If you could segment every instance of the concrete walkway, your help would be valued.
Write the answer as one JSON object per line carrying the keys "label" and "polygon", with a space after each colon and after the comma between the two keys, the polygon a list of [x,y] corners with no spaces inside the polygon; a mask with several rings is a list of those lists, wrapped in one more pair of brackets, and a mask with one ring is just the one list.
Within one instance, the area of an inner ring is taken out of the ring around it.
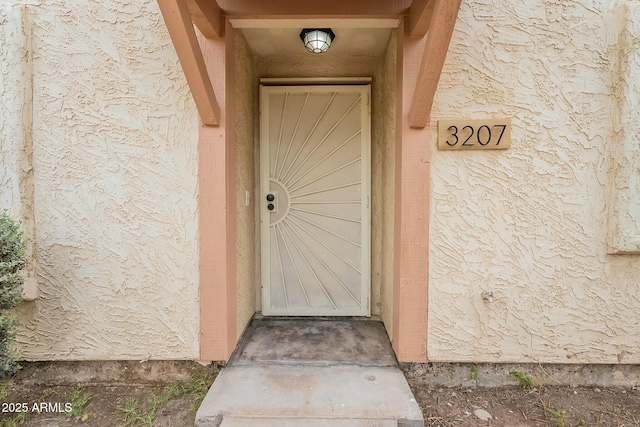
{"label": "concrete walkway", "polygon": [[229,427],[290,427],[306,426],[367,427],[424,426],[421,412],[397,363],[384,328],[380,322],[367,320],[269,319],[255,319],[248,329],[231,359],[218,376],[196,415],[196,427],[214,426]]}

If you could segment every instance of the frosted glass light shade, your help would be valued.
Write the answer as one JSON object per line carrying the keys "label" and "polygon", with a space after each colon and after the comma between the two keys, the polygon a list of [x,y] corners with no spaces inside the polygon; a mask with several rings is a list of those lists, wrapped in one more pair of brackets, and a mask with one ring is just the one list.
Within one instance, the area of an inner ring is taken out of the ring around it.
{"label": "frosted glass light shade", "polygon": [[303,29],[299,36],[303,42],[306,49],[310,52],[318,54],[326,52],[329,48],[335,37],[335,35],[331,29],[327,28],[321,28],[317,29]]}

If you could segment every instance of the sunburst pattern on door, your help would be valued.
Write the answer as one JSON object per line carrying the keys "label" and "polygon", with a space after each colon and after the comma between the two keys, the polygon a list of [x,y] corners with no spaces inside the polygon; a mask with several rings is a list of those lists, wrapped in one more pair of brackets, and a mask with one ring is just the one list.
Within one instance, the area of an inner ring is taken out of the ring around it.
{"label": "sunburst pattern on door", "polygon": [[262,92],[261,179],[263,274],[263,313],[268,314],[299,315],[368,315],[369,267],[368,261],[369,229],[368,189],[369,171],[369,141],[368,86],[333,87],[317,87],[263,87]]}

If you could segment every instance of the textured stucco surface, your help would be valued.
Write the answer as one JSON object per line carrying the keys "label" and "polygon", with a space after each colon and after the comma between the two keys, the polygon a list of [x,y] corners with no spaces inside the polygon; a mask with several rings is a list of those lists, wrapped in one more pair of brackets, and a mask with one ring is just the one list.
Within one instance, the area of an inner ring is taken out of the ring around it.
{"label": "textured stucco surface", "polygon": [[[607,255],[608,193],[607,182],[617,166],[612,166],[610,145],[616,142],[613,115],[618,101],[613,95],[620,73],[615,71],[619,49],[620,17],[611,0],[538,0],[527,2],[465,0],[462,4],[437,93],[432,116],[432,149],[428,358],[434,361],[457,361],[593,363],[640,363],[640,256]],[[511,117],[513,148],[504,152],[439,152],[436,148],[436,123],[438,119]],[[625,160],[630,162],[629,184],[638,177],[638,157],[636,152]],[[637,38],[628,49],[630,67],[637,63]],[[482,300],[481,292],[493,292],[493,301]],[[637,219],[638,205],[626,207]],[[635,94],[625,93],[637,103],[637,76]],[[630,184],[623,192],[639,194]],[[637,28],[629,23],[630,13],[623,28]]]}
{"label": "textured stucco surface", "polygon": [[640,5],[636,2],[619,2],[614,9],[614,14],[618,27],[614,60],[614,78],[613,85],[615,100],[614,127],[611,147],[610,176],[610,208],[609,229],[610,245],[609,249],[611,253],[633,253],[640,254]]}
{"label": "textured stucco surface", "polygon": [[[255,195],[257,170],[255,166],[254,149],[255,142],[254,127],[254,106],[256,102],[258,82],[255,77],[255,68],[253,62],[253,56],[241,31],[235,29],[235,72],[236,136],[236,254],[236,317],[237,321],[236,328],[237,336],[240,336],[255,312],[256,290],[256,278],[255,274],[257,262],[255,256],[257,235],[256,231],[256,205],[258,201]],[[249,191],[249,206],[246,206],[246,191]]]}
{"label": "textured stucco surface", "polygon": [[[23,4],[0,4],[0,211],[6,210],[11,217],[21,220],[22,229],[27,240],[27,253],[36,254],[35,240],[33,166],[32,115],[32,35],[29,8]],[[37,282],[35,278],[36,261],[32,260],[26,270],[23,291],[24,298],[31,300],[37,297]]]}
{"label": "textured stucco surface", "polygon": [[0,127],[0,154],[0,202],[3,208],[7,208],[12,216],[20,216],[22,206],[25,202],[21,186],[23,181],[22,170],[31,168],[27,146],[30,145],[31,117],[24,117],[23,110],[29,106],[27,91],[31,88],[31,69],[29,49],[28,45],[30,40],[26,33],[30,33],[30,28],[26,25],[25,18],[27,11],[23,5],[8,5],[0,3],[0,98],[1,102]]}
{"label": "textured stucco surface", "polygon": [[29,360],[48,359],[93,359],[198,358],[198,338],[197,113],[156,1],[106,1],[54,0],[31,3],[33,74],[33,126],[34,208],[38,263],[37,274],[39,299],[21,306],[18,340],[23,357]]}
{"label": "textured stucco surface", "polygon": [[397,32],[395,28],[391,33],[380,66],[375,72],[373,85],[372,126],[372,198],[372,254],[371,268],[372,280],[379,291],[378,312],[384,322],[388,335],[392,340],[393,302],[393,264],[394,234],[395,178],[396,96]]}

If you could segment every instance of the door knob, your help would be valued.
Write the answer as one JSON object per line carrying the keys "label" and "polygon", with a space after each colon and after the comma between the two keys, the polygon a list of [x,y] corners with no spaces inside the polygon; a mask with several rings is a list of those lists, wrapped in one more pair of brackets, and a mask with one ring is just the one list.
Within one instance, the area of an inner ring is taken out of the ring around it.
{"label": "door knob", "polygon": [[270,211],[273,211],[275,207],[274,204],[270,203],[267,205],[267,209]]}
{"label": "door knob", "polygon": [[273,194],[268,194],[266,197],[267,201],[271,202],[275,200],[275,198]]}

